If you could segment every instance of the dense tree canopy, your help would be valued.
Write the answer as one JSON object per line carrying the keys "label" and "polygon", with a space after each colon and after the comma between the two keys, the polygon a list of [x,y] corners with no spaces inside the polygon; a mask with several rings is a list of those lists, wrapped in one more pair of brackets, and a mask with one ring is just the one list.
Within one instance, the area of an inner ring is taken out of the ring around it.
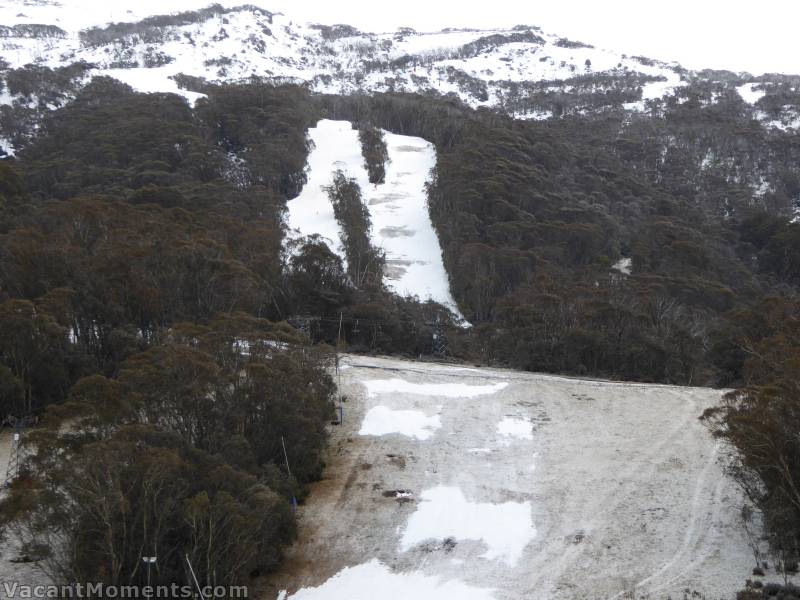
{"label": "dense tree canopy", "polygon": [[[756,499],[780,530],[797,539],[794,500],[783,476],[760,466],[783,460],[794,483],[796,466],[789,435],[794,424],[795,331],[800,225],[791,219],[800,194],[796,135],[763,128],[734,91],[694,82],[670,102],[654,102],[643,115],[612,109],[581,114],[573,98],[546,98],[544,90],[509,90],[507,103],[561,103],[563,118],[522,122],[485,109],[469,110],[452,98],[395,94],[342,97],[313,96],[303,87],[252,83],[220,86],[193,82],[204,95],[193,108],[175,94],[140,94],[109,78],[95,78],[71,103],[41,119],[36,137],[15,160],[0,162],[0,413],[41,416],[48,428],[0,512],[59,578],[131,582],[143,576],[137,556],[152,545],[165,559],[159,578],[184,581],[182,553],[191,554],[205,583],[233,583],[274,566],[294,530],[288,500],[320,474],[333,388],[323,343],[346,343],[350,349],[416,355],[436,352],[443,327],[452,355],[526,369],[662,382],[746,386],[718,416],[743,455],[742,472],[758,483]],[[308,127],[322,116],[351,119],[358,129],[371,182],[385,174],[386,146],[380,129],[423,137],[436,145],[437,165],[428,189],[430,210],[454,296],[473,328],[460,330],[445,307],[391,295],[383,285],[384,258],[370,243],[370,217],[356,182],[339,173],[328,190],[345,244],[345,263],[318,237],[287,241],[284,222],[285,204],[304,186]],[[792,89],[776,88],[758,103],[763,112],[798,100]],[[752,435],[766,436],[791,454],[750,455]],[[42,73],[42,80],[71,84],[78,72]],[[459,86],[473,86],[466,74],[450,73]],[[56,548],[69,548],[68,558],[56,562]],[[285,470],[284,439],[293,477]]]}

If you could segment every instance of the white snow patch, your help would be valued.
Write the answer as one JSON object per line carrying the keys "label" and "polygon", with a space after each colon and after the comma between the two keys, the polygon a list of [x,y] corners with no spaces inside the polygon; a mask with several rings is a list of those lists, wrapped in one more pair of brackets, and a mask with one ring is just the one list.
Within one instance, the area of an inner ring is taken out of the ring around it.
{"label": "white snow patch", "polygon": [[376,558],[362,565],[346,568],[318,587],[301,589],[291,596],[291,600],[373,600],[377,598],[384,600],[491,600],[495,598],[493,590],[471,587],[455,579],[444,581],[439,576],[428,576],[418,571],[402,573],[394,573]]}
{"label": "white snow patch", "polygon": [[533,439],[532,432],[532,427],[531,423],[528,419],[520,418],[505,417],[497,424],[497,431],[499,435],[521,439]]}
{"label": "white snow patch", "polygon": [[340,170],[358,183],[372,222],[371,243],[386,252],[387,266],[384,280],[388,288],[401,295],[418,296],[422,301],[430,299],[445,305],[463,319],[450,292],[449,278],[442,262],[440,245],[429,216],[425,186],[436,161],[434,146],[420,138],[384,132],[389,156],[384,184],[369,184],[357,131],[346,121],[321,120],[308,133],[314,147],[308,156],[308,181],[299,196],[289,202],[288,225],[293,238],[317,234],[330,241],[333,250],[345,261],[339,226],[325,187],[331,184],[334,172]]}
{"label": "white snow patch", "polygon": [[456,383],[448,383],[436,384],[430,383],[418,384],[409,382],[402,379],[388,379],[384,380],[369,380],[361,382],[367,388],[368,396],[375,396],[379,394],[396,393],[401,393],[450,398],[470,398],[497,393],[507,387],[508,383],[504,382],[487,385],[472,385]]}
{"label": "white snow patch", "polygon": [[432,436],[437,429],[441,428],[441,421],[439,415],[427,416],[420,410],[393,410],[384,406],[376,406],[369,410],[363,420],[359,435],[366,436],[381,436],[395,433],[421,440],[426,440]]}
{"label": "white snow patch", "polygon": [[9,156],[14,156],[14,150],[9,140],[1,136],[0,137],[0,154],[4,153]]}
{"label": "white snow patch", "polygon": [[336,253],[345,261],[345,253],[339,229],[328,194],[325,188],[331,185],[334,173],[339,169],[348,177],[355,178],[363,193],[368,180],[363,161],[358,134],[347,121],[320,120],[315,128],[309,129],[308,135],[313,145],[308,157],[307,168],[308,180],[299,196],[288,202],[288,225],[290,229],[290,236],[295,238],[318,234],[331,246],[331,250]]}
{"label": "white snow patch", "polygon": [[672,71],[665,71],[658,74],[665,76],[666,80],[662,81],[649,82],[643,86],[642,95],[642,100],[652,100],[659,99],[668,94],[671,94],[678,87],[682,85],[680,75]]}
{"label": "white snow patch", "polygon": [[401,539],[400,546],[402,551],[408,551],[417,544],[426,540],[452,537],[461,540],[476,540],[484,542],[488,548],[482,557],[488,560],[502,560],[512,566],[519,560],[525,547],[537,535],[531,517],[531,506],[529,502],[508,502],[499,504],[468,502],[458,487],[439,486],[422,492],[418,509],[410,517]]}
{"label": "white snow patch", "polygon": [[758,84],[749,83],[736,87],[737,91],[744,101],[749,104],[754,105],[767,93],[762,90],[757,90],[755,89]]}
{"label": "white snow patch", "polygon": [[159,68],[129,68],[107,69],[96,72],[97,74],[114,78],[130,86],[135,90],[142,93],[171,93],[183,96],[192,107],[198,99],[206,97],[204,94],[181,89],[171,77],[177,72],[173,66]]}
{"label": "white snow patch", "polygon": [[412,295],[424,300],[431,299],[447,306],[461,317],[450,292],[449,279],[443,264],[440,244],[429,215],[426,187],[432,170],[436,164],[436,155],[434,146],[422,138],[394,134],[383,131],[389,157],[386,167],[385,182],[364,190],[372,221],[372,242],[374,246],[383,248],[386,254],[387,270],[385,281],[388,288],[401,295]]}
{"label": "white snow patch", "polygon": [[612,265],[611,269],[619,272],[626,275],[630,275],[632,272],[632,259],[628,257],[623,257],[613,265]]}

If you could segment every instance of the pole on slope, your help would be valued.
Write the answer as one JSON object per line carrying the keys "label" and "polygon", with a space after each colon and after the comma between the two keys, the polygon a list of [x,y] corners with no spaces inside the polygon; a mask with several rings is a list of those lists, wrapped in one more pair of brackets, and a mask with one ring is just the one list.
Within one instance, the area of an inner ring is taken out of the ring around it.
{"label": "pole on slope", "polygon": [[197,579],[193,568],[190,560],[188,554],[185,554],[185,558],[197,590],[202,600],[205,600],[205,597]]}
{"label": "pole on slope", "polygon": [[157,556],[142,556],[142,560],[147,566],[147,586],[150,587],[151,583],[151,568],[152,564],[156,563],[157,559]]}
{"label": "pole on slope", "polygon": [[[281,441],[284,454],[286,467],[287,469],[287,473],[290,479],[292,478],[290,467],[287,450],[286,449],[284,438],[285,437],[281,436]],[[293,510],[296,514],[298,502],[295,496],[293,493],[291,501]]]}
{"label": "pole on slope", "polygon": [[339,352],[339,348],[341,340],[341,335],[343,314],[340,310],[339,324],[338,328],[336,348],[336,359],[337,389],[339,401],[339,424],[343,425],[343,401],[341,389],[341,378],[339,360],[340,362]]}

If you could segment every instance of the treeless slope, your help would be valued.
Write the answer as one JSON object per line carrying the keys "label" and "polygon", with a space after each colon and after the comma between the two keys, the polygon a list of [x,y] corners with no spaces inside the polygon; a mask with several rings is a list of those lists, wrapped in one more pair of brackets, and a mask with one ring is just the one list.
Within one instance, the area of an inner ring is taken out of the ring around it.
{"label": "treeless slope", "polygon": [[435,365],[391,359],[348,357],[341,377],[346,396],[344,426],[333,428],[328,468],[324,480],[315,485],[307,505],[300,508],[300,539],[290,552],[285,568],[271,579],[267,598],[284,589],[297,598],[315,600],[410,597],[429,598],[561,599],[630,597],[681,598],[687,589],[711,598],[730,597],[752,569],[752,556],[738,522],[742,494],[722,472],[727,452],[713,440],[697,417],[720,399],[719,390],[605,382],[494,370]]}

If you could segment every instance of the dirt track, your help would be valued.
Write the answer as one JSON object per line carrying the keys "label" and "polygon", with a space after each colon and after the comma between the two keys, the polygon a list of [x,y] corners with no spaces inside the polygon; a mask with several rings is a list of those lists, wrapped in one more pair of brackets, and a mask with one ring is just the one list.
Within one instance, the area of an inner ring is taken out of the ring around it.
{"label": "dirt track", "polygon": [[[752,556],[737,521],[741,503],[740,492],[722,472],[725,454],[697,419],[704,409],[719,401],[718,390],[587,381],[507,371],[443,366],[406,361],[350,356],[342,373],[342,388],[347,397],[344,425],[333,429],[326,479],[313,486],[308,504],[300,509],[300,540],[290,551],[284,568],[270,580],[265,597],[274,599],[280,590],[318,586],[345,567],[359,565],[376,558],[396,572],[418,572],[493,590],[497,600],[521,599],[682,598],[686,592],[698,592],[707,598],[730,598],[750,573]],[[401,552],[400,538],[424,491],[439,485],[457,486],[470,501],[486,503],[530,502],[536,534],[514,566],[482,557],[487,547],[479,540],[433,540]],[[397,434],[370,436],[358,435],[366,411],[377,406],[440,414],[441,428],[425,441]],[[508,387],[493,394],[469,398],[451,398],[400,392],[368,396],[362,381],[400,379],[414,383],[486,385],[507,381]],[[496,424],[508,417],[533,423],[532,439],[502,438]],[[399,500],[383,493],[394,490],[410,490],[412,497]]]}

